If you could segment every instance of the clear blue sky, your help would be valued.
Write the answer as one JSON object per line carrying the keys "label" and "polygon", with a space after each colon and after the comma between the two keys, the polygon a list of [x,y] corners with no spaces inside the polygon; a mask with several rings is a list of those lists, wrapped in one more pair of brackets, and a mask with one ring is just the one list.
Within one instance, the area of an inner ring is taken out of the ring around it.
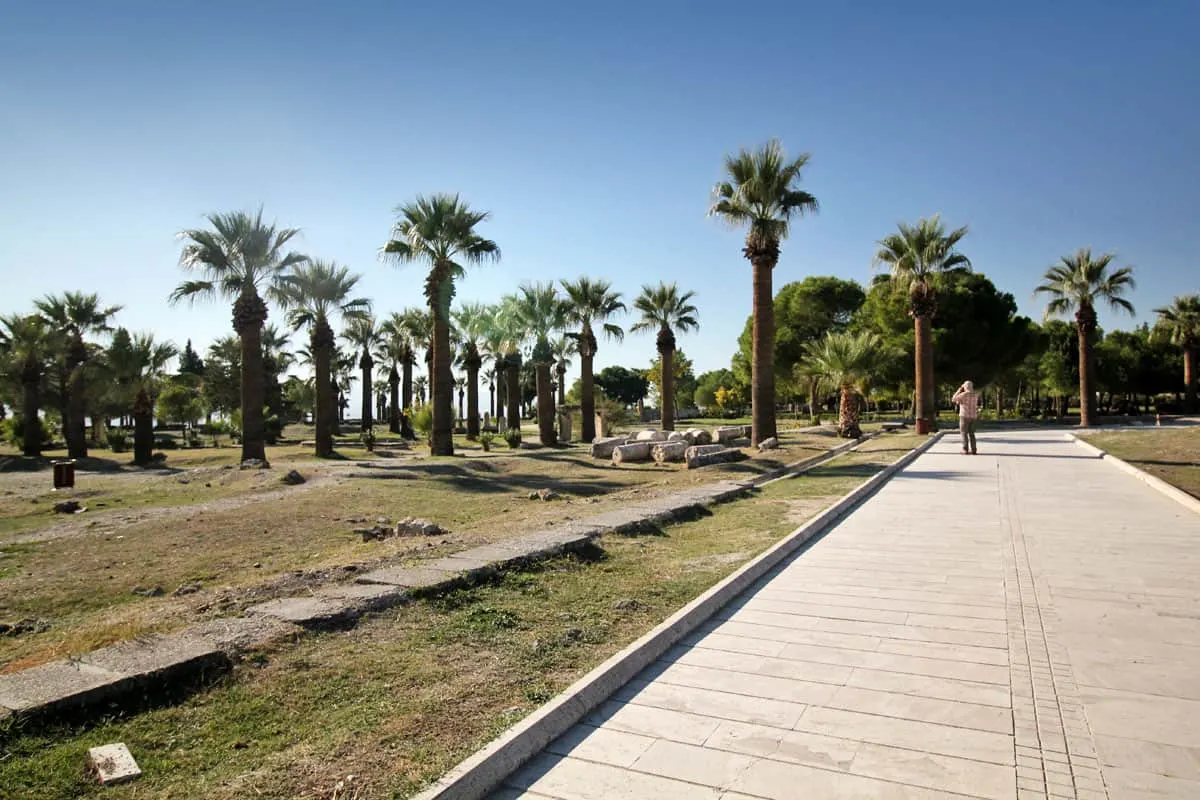
{"label": "clear blue sky", "polygon": [[[776,271],[776,287],[814,273],[870,280],[873,243],[903,221],[941,211],[950,225],[970,224],[963,251],[1032,317],[1042,310],[1030,294],[1045,266],[1081,246],[1117,251],[1122,262],[1138,265],[1138,319],[1178,294],[1200,289],[1193,236],[1200,216],[1200,48],[1194,47],[1200,4],[1191,2],[909,3],[519,2],[52,2],[0,2],[0,311],[22,310],[43,293],[86,288],[125,306],[118,322],[199,347],[230,331],[227,305],[169,308],[165,298],[179,280],[177,230],[201,224],[203,212],[265,206],[268,217],[303,230],[302,250],[358,269],[379,313],[419,303],[420,273],[378,263],[396,205],[422,192],[455,191],[495,216],[482,230],[503,247],[502,263],[474,271],[459,289],[459,298],[492,300],[524,281],[591,274],[608,278],[629,295],[659,277],[696,290],[702,329],[679,342],[701,371],[727,365],[750,306],[750,271],[740,254],[740,236],[704,216],[725,152],[778,136],[789,150],[812,152],[806,185],[821,201],[821,213],[796,225]],[[597,363],[645,366],[653,356],[653,336],[602,345]]]}

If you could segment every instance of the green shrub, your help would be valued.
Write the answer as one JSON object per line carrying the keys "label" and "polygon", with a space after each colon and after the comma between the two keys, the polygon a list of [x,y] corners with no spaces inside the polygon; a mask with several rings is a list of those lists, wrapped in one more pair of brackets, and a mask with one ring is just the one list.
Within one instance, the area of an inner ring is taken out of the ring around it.
{"label": "green shrub", "polygon": [[109,449],[115,453],[122,453],[127,451],[129,447],[129,437],[128,432],[120,428],[111,428],[106,431],[106,442]]}
{"label": "green shrub", "polygon": [[413,429],[424,441],[429,442],[431,438],[433,420],[431,407],[427,404],[422,404],[411,409],[409,415]]}
{"label": "green shrub", "polygon": [[277,444],[282,435],[283,427],[283,423],[277,415],[271,414],[264,407],[264,440],[266,444],[273,445]]}
{"label": "green shrub", "polygon": [[484,431],[480,433],[479,438],[482,448],[485,452],[489,452],[491,448],[492,443],[496,437],[496,435],[489,431]]}
{"label": "green shrub", "polygon": [[504,436],[505,441],[511,449],[516,449],[520,447],[522,440],[521,432],[519,428],[510,428],[505,431]]}
{"label": "green shrub", "polygon": [[360,434],[360,441],[368,452],[373,452],[375,448],[376,438],[373,428],[369,428]]}
{"label": "green shrub", "polygon": [[[4,441],[19,449],[23,449],[25,428],[24,419],[18,415],[13,416],[0,422],[3,426],[0,430]],[[39,418],[37,428],[41,447],[46,449],[51,443],[51,437],[44,421]]]}
{"label": "green shrub", "polygon": [[177,440],[172,437],[158,437],[155,441],[155,447],[164,450],[171,450],[178,449],[179,445]]}

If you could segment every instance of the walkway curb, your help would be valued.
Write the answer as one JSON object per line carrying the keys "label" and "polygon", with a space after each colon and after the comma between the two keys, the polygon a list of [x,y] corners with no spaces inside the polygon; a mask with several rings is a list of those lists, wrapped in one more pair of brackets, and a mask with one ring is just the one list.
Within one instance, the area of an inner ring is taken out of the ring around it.
{"label": "walkway curb", "polygon": [[620,688],[804,544],[828,528],[939,441],[945,432],[936,434],[870,478],[775,545],[714,586],[646,634],[604,662],[539,709],[450,770],[431,787],[415,796],[414,800],[480,800],[499,787],[503,780],[586,716]]}
{"label": "walkway curb", "polygon": [[1099,458],[1108,462],[1119,469],[1132,475],[1195,513],[1200,514],[1200,500],[1181,490],[1176,487],[1089,443],[1072,433],[1067,433],[1068,438],[1074,441],[1076,445]]}

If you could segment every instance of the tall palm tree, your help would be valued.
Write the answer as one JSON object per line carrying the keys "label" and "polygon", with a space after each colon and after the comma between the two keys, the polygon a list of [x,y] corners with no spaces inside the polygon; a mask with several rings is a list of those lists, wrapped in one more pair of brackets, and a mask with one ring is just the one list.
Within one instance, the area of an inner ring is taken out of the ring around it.
{"label": "tall palm tree", "polygon": [[201,273],[201,280],[188,280],[178,286],[170,296],[171,301],[223,298],[233,300],[233,326],[241,341],[242,460],[256,459],[266,464],[263,411],[264,404],[262,330],[268,314],[260,289],[275,290],[280,278],[293,267],[308,260],[305,255],[285,249],[300,231],[294,228],[279,228],[264,221],[261,207],[256,214],[244,212],[213,213],[206,217],[210,227],[184,230],[178,235],[185,243],[179,264],[185,271]]}
{"label": "tall palm tree", "polygon": [[1095,397],[1092,372],[1092,338],[1097,326],[1096,302],[1105,302],[1114,310],[1123,310],[1133,314],[1135,308],[1122,296],[1128,291],[1136,288],[1132,265],[1109,270],[1115,254],[1109,253],[1093,257],[1089,248],[1082,248],[1072,255],[1063,257],[1058,264],[1049,268],[1043,278],[1044,282],[1035,289],[1035,294],[1049,295],[1046,313],[1047,317],[1058,316],[1074,312],[1078,341],[1081,427],[1091,427],[1095,413]]}
{"label": "tall palm tree", "polygon": [[432,328],[428,313],[416,308],[407,308],[399,313],[393,312],[381,325],[381,334],[392,342],[400,356],[399,362],[401,373],[401,407],[407,409],[413,406],[413,369],[417,362],[418,352],[430,353]]}
{"label": "tall palm tree", "polygon": [[590,443],[595,437],[595,395],[593,366],[598,344],[593,325],[601,326],[603,334],[614,341],[622,341],[624,334],[622,327],[608,321],[618,314],[627,310],[620,293],[612,291],[610,282],[582,276],[574,281],[562,281],[562,286],[568,298],[568,323],[578,327],[578,331],[567,334],[576,340],[581,362],[581,436],[583,442]]}
{"label": "tall palm tree", "polygon": [[500,251],[496,243],[479,235],[474,228],[489,218],[488,212],[474,211],[456,195],[437,194],[430,196],[418,196],[416,200],[397,209],[399,218],[393,229],[393,237],[383,248],[384,254],[399,263],[427,261],[430,268],[425,284],[425,295],[433,322],[433,427],[431,439],[431,454],[436,455],[453,455],[452,387],[450,341],[450,309],[455,290],[454,281],[465,274],[464,266],[499,260]]}
{"label": "tall palm tree", "polygon": [[144,467],[151,462],[154,442],[153,429],[153,415],[158,387],[165,374],[167,365],[177,354],[177,348],[170,342],[156,342],[153,333],[135,333],[132,338],[130,361],[126,368],[136,390],[132,408],[134,427],[134,463]]}
{"label": "tall palm tree", "polygon": [[49,328],[64,337],[61,361],[63,369],[60,385],[63,426],[69,458],[83,458],[87,456],[86,424],[87,407],[86,362],[91,354],[85,340],[86,336],[111,332],[110,319],[121,310],[121,306],[102,306],[98,294],[68,291],[61,295],[48,295],[34,304]]}
{"label": "tall palm tree", "polygon": [[774,356],[775,334],[772,275],[779,258],[781,241],[788,236],[793,219],[818,211],[818,202],[812,194],[799,188],[802,171],[809,159],[808,153],[789,159],[778,141],[772,140],[755,150],[741,149],[738,153],[726,156],[724,166],[726,178],[715,186],[709,213],[736,227],[748,226],[743,255],[752,263],[753,283],[753,315],[751,397],[752,405],[752,440],[754,444],[776,435]]}
{"label": "tall palm tree", "polygon": [[681,294],[675,283],[668,284],[660,282],[657,286],[643,286],[641,294],[634,300],[633,309],[640,314],[640,319],[630,328],[630,332],[656,331],[656,346],[661,358],[660,401],[663,430],[674,430],[674,355],[676,348],[676,332],[684,333],[698,328],[697,309],[691,302],[695,292],[689,291]]}
{"label": "tall palm tree", "polygon": [[365,432],[373,429],[373,419],[372,404],[374,398],[372,380],[374,361],[371,352],[380,340],[380,331],[374,317],[368,314],[364,314],[348,319],[342,335],[344,339],[351,343],[361,355],[358,362],[362,377],[361,415],[360,428]]}
{"label": "tall palm tree", "polygon": [[[521,368],[522,364],[521,345],[527,336],[519,310],[519,302],[516,296],[506,295],[493,310],[491,322],[486,339],[486,348],[494,358],[499,379],[507,428],[519,431],[521,424]],[[496,413],[501,414],[499,406]]]}
{"label": "tall palm tree", "polygon": [[333,456],[333,440],[337,409],[337,391],[331,374],[336,342],[331,320],[337,313],[349,319],[367,313],[371,302],[365,298],[352,296],[361,276],[331,261],[315,260],[308,263],[296,265],[291,274],[281,277],[279,295],[284,308],[288,309],[288,320],[294,331],[306,327],[309,332],[309,347],[315,374],[315,450],[317,458]]}
{"label": "tall palm tree", "polygon": [[967,225],[946,233],[939,215],[929,218],[922,218],[914,225],[900,223],[897,231],[878,242],[879,248],[874,258],[875,263],[887,265],[891,271],[892,279],[907,289],[909,297],[909,313],[914,321],[915,351],[914,377],[915,393],[915,418],[918,433],[929,433],[934,429],[936,414],[932,343],[932,321],[937,309],[937,286],[939,275],[970,270],[971,261],[955,248],[968,233]]}
{"label": "tall palm tree", "polygon": [[394,312],[392,316],[380,323],[379,330],[380,337],[376,346],[375,359],[384,364],[386,368],[379,376],[380,382],[384,382],[388,385],[387,400],[387,411],[389,431],[397,434],[402,433],[401,414],[401,366],[410,358],[411,350],[405,336],[396,332],[392,324],[392,317],[396,316]]}
{"label": "tall palm tree", "polygon": [[417,395],[419,404],[424,405],[426,402],[426,392],[428,385],[428,381],[425,375],[419,375],[414,380],[414,389]]}
{"label": "tall palm tree", "polygon": [[568,335],[564,335],[555,338],[551,343],[551,349],[554,360],[555,380],[557,387],[557,403],[563,406],[566,402],[566,375],[571,363],[570,357],[577,352],[577,341]]}
{"label": "tall palm tree", "polygon": [[[460,351],[459,361],[466,369],[467,415],[466,419],[467,437],[471,441],[477,438],[480,432],[479,389],[479,373],[483,363],[483,354],[481,350],[485,343],[487,331],[491,323],[489,306],[479,303],[469,303],[462,306],[454,315],[454,319]],[[460,418],[463,413],[460,407]]]}
{"label": "tall palm tree", "polygon": [[1185,402],[1185,410],[1189,413],[1195,413],[1197,409],[1197,389],[1196,356],[1200,346],[1200,294],[1175,297],[1173,305],[1153,310],[1160,316],[1156,328],[1156,334],[1168,337],[1171,342],[1182,349],[1184,366]]}
{"label": "tall palm tree", "polygon": [[51,355],[52,334],[43,318],[36,315],[9,314],[0,317],[0,369],[8,382],[20,386],[21,418],[24,425],[22,453],[28,457],[37,457],[41,453],[42,433],[39,415],[41,407],[44,374]]}
{"label": "tall palm tree", "polygon": [[865,393],[866,387],[873,374],[877,371],[884,356],[882,341],[876,334],[869,332],[855,333],[831,331],[822,338],[808,343],[805,348],[804,363],[808,374],[823,377],[838,387],[840,392],[838,435],[845,438],[861,437],[859,397]]}
{"label": "tall palm tree", "polygon": [[566,304],[552,283],[534,283],[521,285],[514,308],[515,315],[528,340],[532,341],[531,358],[535,367],[537,394],[537,417],[540,443],[547,446],[557,444],[554,414],[554,397],[551,385],[551,370],[554,360],[554,354],[550,339],[553,334],[563,328],[566,322]]}

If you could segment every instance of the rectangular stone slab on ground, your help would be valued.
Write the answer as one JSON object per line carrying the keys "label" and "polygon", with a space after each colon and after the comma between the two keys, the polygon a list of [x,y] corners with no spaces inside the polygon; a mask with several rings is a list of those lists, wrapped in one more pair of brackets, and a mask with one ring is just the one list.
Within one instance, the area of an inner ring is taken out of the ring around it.
{"label": "rectangular stone slab on ground", "polygon": [[89,748],[87,759],[88,768],[96,775],[102,785],[111,785],[130,781],[140,777],[142,772],[124,742]]}

